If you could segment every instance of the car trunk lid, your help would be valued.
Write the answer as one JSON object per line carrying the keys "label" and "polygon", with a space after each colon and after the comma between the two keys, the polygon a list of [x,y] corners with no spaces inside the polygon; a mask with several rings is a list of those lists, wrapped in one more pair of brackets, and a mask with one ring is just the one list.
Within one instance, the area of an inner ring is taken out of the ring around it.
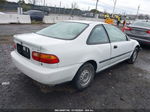
{"label": "car trunk lid", "polygon": [[[50,67],[56,67],[57,65],[58,64],[54,64],[50,65],[50,64],[47,66],[47,64],[44,64],[40,62],[36,61],[32,59],[32,52],[34,51],[42,53],[46,53],[52,50],[50,49],[53,48],[62,43],[64,44],[64,43],[68,41],[58,39],[54,39],[54,38],[47,37],[40,35],[39,35],[35,33],[31,33],[29,34],[24,34],[16,35],[14,36],[14,40],[17,46],[17,52],[24,57],[33,63],[35,63],[39,65],[46,65],[44,66]],[[30,54],[27,54],[28,53]],[[31,56],[28,56],[29,55]]]}
{"label": "car trunk lid", "polygon": [[129,31],[124,31],[130,36],[134,36],[132,37],[140,38],[148,40],[150,40],[150,33],[147,32],[150,31],[150,28],[138,26],[129,26],[127,27],[132,29]]}

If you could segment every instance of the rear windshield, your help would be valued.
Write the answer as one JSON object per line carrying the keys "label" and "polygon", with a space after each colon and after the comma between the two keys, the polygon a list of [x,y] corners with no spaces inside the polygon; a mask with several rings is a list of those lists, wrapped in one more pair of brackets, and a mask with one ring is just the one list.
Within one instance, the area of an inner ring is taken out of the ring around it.
{"label": "rear windshield", "polygon": [[63,39],[68,40],[73,39],[79,35],[88,25],[88,24],[81,23],[71,22],[61,22],[54,24],[49,26],[49,27],[43,29],[35,33],[42,35],[54,38]]}
{"label": "rear windshield", "polygon": [[147,21],[143,22],[145,21],[141,22],[143,21],[138,21],[136,22],[135,22],[131,25],[136,26],[146,27],[150,28],[150,22],[145,22]]}

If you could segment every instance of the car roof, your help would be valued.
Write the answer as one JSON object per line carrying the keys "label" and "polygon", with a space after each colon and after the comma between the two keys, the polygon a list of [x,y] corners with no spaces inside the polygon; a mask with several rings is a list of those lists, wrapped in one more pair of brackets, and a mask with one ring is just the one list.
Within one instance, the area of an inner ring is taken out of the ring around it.
{"label": "car roof", "polygon": [[150,20],[137,20],[134,22],[150,22]]}
{"label": "car roof", "polygon": [[28,12],[26,13],[38,12],[43,12],[39,10],[29,10],[25,12]]}
{"label": "car roof", "polygon": [[64,21],[71,22],[83,23],[88,24],[106,24],[106,23],[98,21],[93,21],[81,20],[66,20]]}

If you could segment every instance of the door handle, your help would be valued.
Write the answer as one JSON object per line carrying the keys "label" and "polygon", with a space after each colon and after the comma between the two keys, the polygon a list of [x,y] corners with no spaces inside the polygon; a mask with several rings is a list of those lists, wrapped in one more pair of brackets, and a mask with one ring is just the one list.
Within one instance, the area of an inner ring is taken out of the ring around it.
{"label": "door handle", "polygon": [[114,49],[118,48],[118,46],[116,45],[114,45]]}

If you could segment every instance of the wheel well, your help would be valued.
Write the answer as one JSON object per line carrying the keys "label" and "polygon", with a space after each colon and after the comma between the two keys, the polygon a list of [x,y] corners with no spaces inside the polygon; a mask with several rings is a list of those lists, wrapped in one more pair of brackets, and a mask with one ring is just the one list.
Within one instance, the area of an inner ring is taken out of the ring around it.
{"label": "wheel well", "polygon": [[138,48],[138,51],[142,50],[140,49],[142,48],[138,45],[135,47]]}
{"label": "wheel well", "polygon": [[96,61],[92,60],[90,60],[86,62],[87,64],[87,62],[91,63],[94,67],[95,71],[97,70],[97,65]]}
{"label": "wheel well", "polygon": [[[96,73],[97,68],[97,64],[96,61],[92,60],[90,60],[88,61],[83,64],[81,64],[83,65],[79,67],[82,67],[85,63],[91,63],[94,67]],[[75,80],[74,79],[76,75],[75,75],[73,79],[71,80]],[[79,71],[80,68],[77,70]]]}

